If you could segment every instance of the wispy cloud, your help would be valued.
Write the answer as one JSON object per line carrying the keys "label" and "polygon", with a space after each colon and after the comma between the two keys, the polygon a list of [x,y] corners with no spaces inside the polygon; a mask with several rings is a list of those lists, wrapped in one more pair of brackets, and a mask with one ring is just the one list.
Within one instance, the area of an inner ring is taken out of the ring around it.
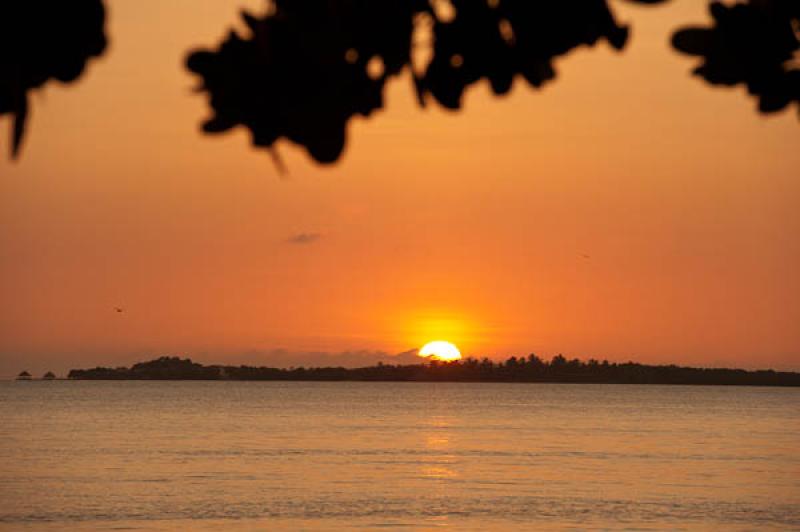
{"label": "wispy cloud", "polygon": [[322,238],[322,234],[318,233],[299,233],[289,237],[286,242],[290,244],[304,245],[311,244],[317,241]]}

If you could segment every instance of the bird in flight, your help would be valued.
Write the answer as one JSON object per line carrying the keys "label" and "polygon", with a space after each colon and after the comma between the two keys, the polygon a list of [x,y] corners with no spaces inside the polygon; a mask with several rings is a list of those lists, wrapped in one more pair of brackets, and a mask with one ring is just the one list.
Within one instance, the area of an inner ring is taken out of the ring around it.
{"label": "bird in flight", "polygon": [[122,308],[118,307],[114,307],[114,309],[117,313],[121,313],[125,310]]}

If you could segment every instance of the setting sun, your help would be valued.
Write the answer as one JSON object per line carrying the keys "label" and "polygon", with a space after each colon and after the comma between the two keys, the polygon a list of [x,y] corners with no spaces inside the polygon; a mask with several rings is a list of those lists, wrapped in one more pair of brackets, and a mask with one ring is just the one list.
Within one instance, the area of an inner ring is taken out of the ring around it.
{"label": "setting sun", "polygon": [[436,360],[448,361],[452,361],[461,359],[461,354],[458,348],[452,343],[444,341],[434,341],[428,343],[420,349],[419,356],[424,357],[430,357]]}
{"label": "setting sun", "polygon": [[377,528],[427,525],[455,529],[800,529],[800,410],[800,0],[0,0],[0,256],[0,325],[0,530],[147,529],[154,531]]}

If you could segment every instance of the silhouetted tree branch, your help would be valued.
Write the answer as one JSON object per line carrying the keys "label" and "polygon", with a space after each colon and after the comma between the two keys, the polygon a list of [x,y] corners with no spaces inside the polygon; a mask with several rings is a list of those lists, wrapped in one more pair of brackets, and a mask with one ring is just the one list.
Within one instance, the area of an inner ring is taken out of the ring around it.
{"label": "silhouetted tree branch", "polygon": [[106,37],[104,32],[105,10],[101,0],[0,0],[0,115],[8,113],[13,116],[12,156],[16,156],[19,151],[24,134],[28,112],[28,92],[53,79],[66,83],[76,80],[82,73],[88,60],[92,57],[101,55],[106,47]]}
{"label": "silhouetted tree branch", "polygon": [[800,60],[796,56],[800,46],[797,35],[800,31],[800,0],[751,0],[745,4],[738,4],[728,7],[719,2],[713,2],[710,8],[715,24],[712,28],[688,28],[678,31],[673,38],[675,48],[685,53],[703,57],[703,63],[693,71],[711,84],[730,85],[745,84],[750,94],[759,98],[759,111],[766,113],[780,111],[793,103],[800,104]]}
{"label": "silhouetted tree branch", "polygon": [[[198,51],[188,56],[188,67],[203,78],[202,90],[209,92],[214,116],[202,126],[207,133],[219,133],[241,124],[251,130],[254,145],[269,147],[282,137],[306,147],[313,159],[326,164],[338,160],[345,145],[347,122],[356,114],[366,116],[382,106],[382,93],[386,80],[408,66],[411,70],[421,105],[429,94],[445,108],[460,109],[463,92],[470,85],[487,78],[495,94],[505,94],[519,75],[536,88],[556,77],[553,59],[581,45],[592,45],[604,38],[616,49],[624,48],[629,30],[616,23],[606,1],[456,0],[443,1],[395,0],[274,0],[272,11],[262,19],[244,14],[253,35],[246,39],[233,32],[217,51]],[[704,56],[704,64],[694,71],[711,83],[746,84],[750,93],[759,97],[761,112],[775,112],[800,101],[799,65],[790,63],[800,46],[797,35],[800,20],[798,0],[751,0],[731,7],[713,1],[710,9],[717,25],[712,28],[691,28],[678,31],[672,41],[681,52]],[[426,18],[432,22],[432,58],[422,71],[413,68],[413,30]],[[378,75],[371,75],[370,63],[379,63],[383,67]],[[663,0],[632,0],[655,5]],[[444,2],[451,10],[436,9]]]}
{"label": "silhouetted tree branch", "polygon": [[[495,94],[507,93],[518,74],[535,88],[556,77],[552,59],[582,45],[592,45],[604,38],[616,49],[624,48],[629,31],[616,23],[605,0],[559,1],[503,0],[452,0],[448,2],[414,0],[274,0],[271,12],[262,18],[245,13],[244,18],[252,34],[246,38],[232,31],[217,51],[203,50],[192,53],[187,60],[188,68],[203,77],[201,89],[209,93],[214,116],[202,126],[207,133],[220,133],[241,124],[250,129],[254,145],[268,147],[282,137],[304,146],[315,160],[326,164],[338,160],[345,146],[347,122],[355,115],[366,116],[383,105],[382,93],[387,79],[410,67],[421,104],[429,94],[445,108],[459,109],[464,89],[482,79],[488,79]],[[412,66],[414,28],[427,22],[431,25],[432,58],[420,73]],[[654,4],[663,0],[629,0]]]}
{"label": "silhouetted tree branch", "polygon": [[[347,124],[354,115],[368,116],[383,105],[383,92],[387,81],[407,68],[413,73],[415,90],[422,105],[431,98],[446,108],[459,110],[465,88],[486,78],[495,94],[505,94],[519,76],[536,88],[557,77],[552,60],[582,45],[593,45],[603,39],[616,49],[625,47],[629,28],[618,24],[605,0],[271,0],[268,13],[261,17],[244,13],[249,35],[231,32],[216,50],[197,50],[187,57],[187,67],[203,79],[199,89],[209,94],[213,116],[202,125],[206,133],[220,133],[241,125],[250,130],[254,145],[269,148],[281,137],[305,147],[315,160],[326,164],[338,161],[345,146]],[[743,85],[758,99],[761,112],[775,112],[800,102],[800,0],[747,0],[731,6],[711,2],[712,28],[684,28],[674,33],[673,44],[678,51],[703,57],[695,72],[711,84]],[[70,83],[81,74],[89,57],[101,55],[106,46],[102,0],[1,0],[0,5],[0,113],[13,116],[12,154],[18,153],[25,129],[29,91],[52,79]],[[427,43],[431,58],[422,65],[418,56]],[[642,4],[659,4],[667,0],[626,0]],[[425,34],[428,42],[414,41],[418,34]]]}

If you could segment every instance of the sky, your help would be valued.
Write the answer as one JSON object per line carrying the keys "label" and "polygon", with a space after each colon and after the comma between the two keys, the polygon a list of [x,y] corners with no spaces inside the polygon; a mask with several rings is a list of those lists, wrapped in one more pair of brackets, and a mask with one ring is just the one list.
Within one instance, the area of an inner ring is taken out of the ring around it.
{"label": "sky", "polygon": [[32,96],[33,110],[21,159],[0,158],[0,376],[100,365],[125,365],[165,354],[187,356],[205,363],[284,365],[390,360],[431,340],[454,341],[466,356],[498,358],[531,353],[639,362],[800,370],[800,173],[800,134],[796,112],[763,117],[742,88],[711,88],[688,74],[696,61],[671,51],[668,37],[677,26],[708,21],[703,1],[677,0],[658,8],[611,2],[619,21],[633,23],[632,39],[622,54],[605,45],[579,49],[557,61],[558,79],[537,92],[518,80],[509,96],[494,98],[484,83],[469,89],[462,112],[417,107],[408,74],[389,83],[385,110],[351,123],[345,156],[334,166],[317,166],[302,150],[284,142],[277,145],[289,172],[280,176],[268,152],[253,149],[244,130],[209,138],[197,128],[210,113],[204,96],[191,91],[198,81],[181,66],[189,49],[214,46],[239,22],[240,7],[263,8],[261,1],[217,0],[109,1],[109,48],[74,85],[50,84]]}

